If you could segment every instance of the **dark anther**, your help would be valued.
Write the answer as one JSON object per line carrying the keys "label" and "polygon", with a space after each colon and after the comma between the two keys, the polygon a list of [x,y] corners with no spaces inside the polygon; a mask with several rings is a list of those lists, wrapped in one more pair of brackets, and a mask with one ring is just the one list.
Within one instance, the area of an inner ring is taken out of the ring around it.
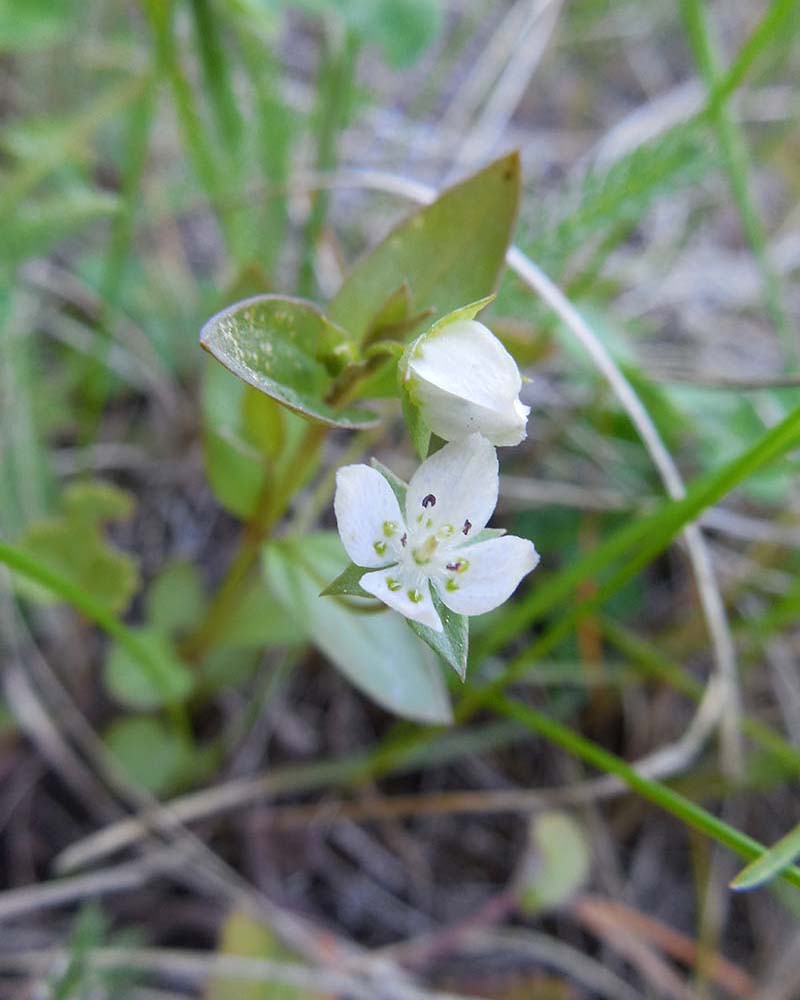
{"label": "dark anther", "polygon": [[457,572],[461,567],[461,562],[450,563],[446,564],[446,569],[452,572]]}
{"label": "dark anther", "polygon": [[432,494],[428,494],[421,501],[423,508],[435,506],[436,502],[436,497]]}
{"label": "dark anther", "polygon": [[470,521],[466,519],[462,530],[464,535],[468,535],[468,534],[471,529],[472,525]]}
{"label": "dark anther", "polygon": [[402,547],[405,547],[407,543],[407,533],[404,533],[401,537],[400,541]]}

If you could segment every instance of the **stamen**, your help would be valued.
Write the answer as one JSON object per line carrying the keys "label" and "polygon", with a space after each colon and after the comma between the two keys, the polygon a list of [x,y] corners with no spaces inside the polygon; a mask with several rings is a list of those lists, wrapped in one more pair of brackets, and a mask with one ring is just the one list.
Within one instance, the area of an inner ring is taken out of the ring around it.
{"label": "stamen", "polygon": [[391,577],[387,577],[386,580],[387,587],[390,591],[395,592],[401,588],[402,584],[396,579]]}
{"label": "stamen", "polygon": [[423,595],[421,591],[415,588],[413,588],[408,590],[407,595],[409,599],[412,603],[420,603],[423,599]]}
{"label": "stamen", "polygon": [[386,537],[389,538],[396,532],[398,526],[396,522],[388,520],[383,522],[383,532]]}
{"label": "stamen", "polygon": [[455,562],[446,564],[446,569],[452,572],[456,572],[460,570],[461,566],[460,560]]}
{"label": "stamen", "polygon": [[423,508],[433,507],[436,503],[436,497],[432,494],[428,494],[421,501]]}
{"label": "stamen", "polygon": [[464,535],[468,535],[471,529],[472,525],[468,518],[466,519],[462,530]]}
{"label": "stamen", "polygon": [[407,543],[407,533],[404,533],[401,537],[400,541],[402,547],[406,547]]}

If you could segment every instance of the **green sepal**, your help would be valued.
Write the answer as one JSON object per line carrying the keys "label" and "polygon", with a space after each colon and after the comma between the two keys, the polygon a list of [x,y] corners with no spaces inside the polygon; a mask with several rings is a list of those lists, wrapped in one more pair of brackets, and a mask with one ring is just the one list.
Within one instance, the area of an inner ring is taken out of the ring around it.
{"label": "green sepal", "polygon": [[383,476],[389,484],[395,494],[402,512],[405,511],[406,496],[408,484],[397,476],[377,459],[373,457],[370,462],[371,466]]}
{"label": "green sepal", "polygon": [[[415,405],[407,388],[407,381],[399,375],[398,386],[403,416],[413,445],[421,461],[427,458],[431,440],[431,429],[423,417],[420,409]],[[398,375],[400,371],[400,366],[398,366]]]}
{"label": "green sepal", "polygon": [[321,591],[319,596],[353,596],[367,598],[373,598],[373,596],[361,588],[360,583],[361,577],[371,570],[350,563],[343,572],[330,583],[325,589]]}
{"label": "green sepal", "polygon": [[452,667],[463,683],[466,676],[468,658],[469,628],[468,618],[452,611],[444,605],[433,586],[429,585],[434,604],[443,626],[443,632],[438,632],[412,619],[407,619],[408,624],[418,637],[424,641],[448,666]]}

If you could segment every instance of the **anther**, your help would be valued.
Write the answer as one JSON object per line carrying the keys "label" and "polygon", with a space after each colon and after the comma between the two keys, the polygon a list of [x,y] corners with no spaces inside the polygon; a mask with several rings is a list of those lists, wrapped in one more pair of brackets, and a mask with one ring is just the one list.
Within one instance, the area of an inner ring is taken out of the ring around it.
{"label": "anther", "polygon": [[461,567],[462,563],[459,561],[455,562],[446,564],[446,569],[452,572],[457,572]]}
{"label": "anther", "polygon": [[467,520],[466,518],[462,531],[465,536],[468,535],[471,529],[472,525],[468,518]]}
{"label": "anther", "polygon": [[401,537],[400,541],[402,547],[406,547],[407,543],[407,533],[404,533]]}
{"label": "anther", "polygon": [[426,508],[435,506],[436,502],[436,497],[432,494],[428,494],[423,498],[421,502],[423,507]]}

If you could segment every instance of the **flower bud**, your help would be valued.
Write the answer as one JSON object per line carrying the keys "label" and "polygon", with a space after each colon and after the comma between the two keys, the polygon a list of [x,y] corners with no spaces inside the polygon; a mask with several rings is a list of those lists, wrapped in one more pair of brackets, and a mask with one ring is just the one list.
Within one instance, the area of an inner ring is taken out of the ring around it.
{"label": "flower bud", "polygon": [[521,403],[519,397],[522,381],[516,362],[495,335],[483,324],[474,320],[458,319],[441,326],[437,325],[417,339],[409,348],[403,382],[412,402],[420,409],[422,417],[434,433],[448,441],[460,440],[477,431],[495,446],[517,445],[526,437],[526,425],[530,407]]}

